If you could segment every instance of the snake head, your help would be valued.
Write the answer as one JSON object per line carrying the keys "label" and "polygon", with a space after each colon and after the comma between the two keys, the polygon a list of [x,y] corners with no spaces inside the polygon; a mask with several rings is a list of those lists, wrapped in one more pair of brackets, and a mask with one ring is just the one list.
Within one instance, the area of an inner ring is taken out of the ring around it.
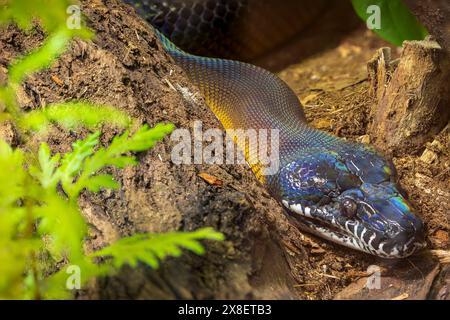
{"label": "snake head", "polygon": [[338,152],[320,151],[300,156],[299,159],[288,163],[281,168],[275,182],[280,193],[279,197],[286,208],[311,232],[319,236],[348,247],[386,258],[400,258],[408,256],[425,246],[423,224],[420,218],[414,214],[406,199],[402,195],[394,179],[395,175],[393,165],[384,159],[373,150],[361,145],[352,144],[352,148]]}

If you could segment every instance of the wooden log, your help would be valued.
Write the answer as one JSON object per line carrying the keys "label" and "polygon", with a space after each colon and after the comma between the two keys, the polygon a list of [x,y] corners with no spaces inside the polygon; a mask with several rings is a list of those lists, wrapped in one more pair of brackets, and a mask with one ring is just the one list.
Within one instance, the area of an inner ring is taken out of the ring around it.
{"label": "wooden log", "polygon": [[422,41],[405,41],[400,59],[391,61],[389,48],[384,48],[378,51],[375,56],[368,64],[368,70],[371,87],[371,92],[375,97],[375,103],[371,112],[372,121],[369,130],[376,146],[389,153],[396,154],[407,153],[411,154],[420,152],[426,142],[430,141],[432,137],[443,129],[448,122],[450,111],[450,65],[448,53],[434,40],[430,38]]}

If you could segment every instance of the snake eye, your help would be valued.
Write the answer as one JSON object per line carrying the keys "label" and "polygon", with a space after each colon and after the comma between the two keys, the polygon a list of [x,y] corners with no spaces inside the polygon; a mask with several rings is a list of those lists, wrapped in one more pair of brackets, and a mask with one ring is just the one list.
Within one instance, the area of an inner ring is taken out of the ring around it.
{"label": "snake eye", "polygon": [[352,217],[356,215],[357,211],[357,205],[355,201],[349,198],[345,198],[341,203],[341,210],[344,216],[351,218]]}

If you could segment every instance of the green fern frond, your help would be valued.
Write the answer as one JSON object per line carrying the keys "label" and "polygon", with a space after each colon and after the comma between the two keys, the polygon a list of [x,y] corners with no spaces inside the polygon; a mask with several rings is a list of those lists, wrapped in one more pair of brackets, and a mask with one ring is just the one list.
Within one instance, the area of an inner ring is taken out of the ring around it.
{"label": "green fern frond", "polygon": [[0,139],[0,239],[0,298],[13,298],[22,295],[23,290],[22,285],[22,277],[27,265],[29,258],[31,252],[42,246],[41,240],[27,237],[28,225],[28,213],[26,207],[22,206],[24,199],[28,198],[32,191],[33,186],[27,183],[27,174],[24,168],[24,154],[22,150],[12,148],[4,141]]}
{"label": "green fern frond", "polygon": [[[76,5],[80,2],[73,0],[1,0],[0,3],[2,9],[0,12],[0,25],[5,24],[15,23],[23,30],[28,31],[33,27],[35,19],[38,18],[40,24],[47,33],[54,33],[63,28],[70,30],[66,25],[68,18],[71,13],[68,9],[71,5]],[[81,36],[91,34],[89,30],[82,24],[80,24],[80,29],[74,28],[72,32],[77,33],[76,35]]]}
{"label": "green fern frond", "polygon": [[73,144],[73,151],[65,154],[61,161],[61,165],[58,166],[60,156],[57,154],[51,157],[48,145],[42,144],[39,151],[39,166],[32,166],[30,170],[34,177],[36,177],[45,188],[55,188],[58,182],[61,182],[64,190],[71,199],[75,199],[82,190],[86,188],[96,192],[102,188],[118,188],[118,184],[111,175],[105,174],[95,176],[96,173],[104,167],[111,166],[122,168],[127,165],[132,165],[136,163],[135,157],[123,155],[129,152],[142,151],[150,148],[158,141],[173,130],[173,124],[158,124],[154,128],[150,128],[146,125],[142,126],[136,133],[130,136],[128,131],[114,138],[111,144],[107,148],[101,147],[98,151],[94,152],[95,147],[98,145],[99,141],[100,132],[96,132],[90,135],[84,140],[80,140]]}
{"label": "green fern frond", "polygon": [[33,209],[35,217],[39,222],[37,228],[38,234],[42,237],[48,237],[48,244],[46,248],[57,261],[64,256],[70,257],[70,261],[77,261],[83,256],[82,248],[82,244],[87,232],[87,226],[83,217],[76,206],[68,203],[57,194],[53,193],[41,194],[41,200],[44,204]]}
{"label": "green fern frond", "polygon": [[108,175],[104,175],[100,178],[92,177],[96,172],[107,166],[113,166],[121,168],[127,165],[133,165],[137,162],[133,156],[125,156],[126,153],[146,150],[152,147],[157,141],[162,140],[164,136],[171,132],[174,128],[173,124],[157,124],[154,128],[150,128],[146,125],[142,126],[136,133],[129,137],[129,132],[127,131],[121,135],[115,137],[111,143],[107,148],[101,148],[85,161],[80,175],[75,183],[71,187],[70,194],[73,196],[77,195],[82,189],[87,188],[93,190],[97,190],[103,187],[113,188],[119,186],[113,183],[112,177]]}
{"label": "green fern frond", "polygon": [[6,142],[0,139],[0,191],[0,209],[12,206],[25,195],[24,184],[24,179],[26,174],[23,168],[24,158],[23,152],[17,149],[13,150]]}
{"label": "green fern frond", "polygon": [[139,234],[129,237],[121,239],[111,245],[92,254],[93,257],[110,257],[115,268],[119,269],[126,264],[136,268],[138,262],[142,262],[154,268],[158,268],[160,262],[168,256],[179,257],[182,253],[182,247],[197,254],[204,254],[204,247],[200,244],[199,240],[224,240],[223,234],[216,231],[211,228],[203,228],[192,232],[173,232],[161,234]]}
{"label": "green fern frond", "polygon": [[63,187],[66,192],[70,198],[74,199],[78,193],[73,190],[73,181],[75,177],[82,169],[85,160],[94,153],[94,148],[98,145],[99,141],[100,132],[98,131],[88,136],[85,140],[79,140],[73,144],[73,151],[64,155],[61,162],[61,166],[57,169],[55,174],[61,181]]}
{"label": "green fern frond", "polygon": [[59,164],[60,158],[59,152],[52,157],[48,144],[42,143],[39,149],[38,153],[39,167],[33,165],[29,167],[30,174],[36,178],[40,182],[44,189],[54,189],[59,181],[59,176],[55,174],[56,169]]}
{"label": "green fern frond", "polygon": [[116,108],[109,106],[97,105],[86,102],[65,102],[67,103],[54,104],[50,105],[43,109],[34,110],[25,114],[19,123],[24,129],[29,130],[42,131],[48,128],[50,123],[56,123],[67,129],[76,129],[82,127],[90,129],[94,129],[100,125],[106,124],[120,128],[128,127],[131,123],[130,117]]}

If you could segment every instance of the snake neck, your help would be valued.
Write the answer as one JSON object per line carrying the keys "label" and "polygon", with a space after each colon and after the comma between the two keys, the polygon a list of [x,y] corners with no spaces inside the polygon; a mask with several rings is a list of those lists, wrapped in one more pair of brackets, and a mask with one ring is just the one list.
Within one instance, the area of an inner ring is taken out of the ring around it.
{"label": "snake neck", "polygon": [[[306,122],[302,107],[295,93],[278,77],[266,70],[253,65],[232,60],[210,58],[193,55],[185,52],[176,46],[160,32],[156,31],[165,49],[184,70],[192,82],[198,87],[206,102],[237,145],[244,152],[246,160],[259,180],[266,184],[272,179],[266,179],[265,168],[268,163],[262,163],[257,144],[264,143],[261,139],[267,138],[266,144],[267,154],[277,153],[278,160],[281,167],[293,160],[320,149],[324,150],[344,148],[341,140],[328,134],[310,127]],[[248,137],[256,133],[256,139]],[[277,175],[272,170],[269,175]]]}

